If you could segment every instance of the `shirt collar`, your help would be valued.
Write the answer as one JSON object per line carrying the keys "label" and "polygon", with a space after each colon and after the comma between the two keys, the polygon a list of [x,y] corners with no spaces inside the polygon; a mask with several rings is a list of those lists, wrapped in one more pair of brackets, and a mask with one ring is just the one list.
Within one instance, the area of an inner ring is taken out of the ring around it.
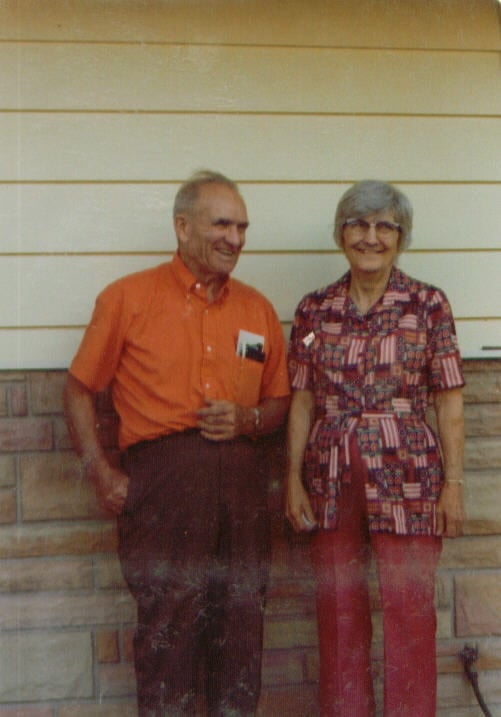
{"label": "shirt collar", "polygon": [[[206,286],[200,282],[183,262],[178,252],[176,252],[173,257],[171,265],[174,274],[183,291],[187,295],[194,294],[206,300]],[[221,301],[226,297],[230,290],[231,281],[229,276],[222,287],[216,301]]]}
{"label": "shirt collar", "polygon": [[[408,277],[395,266],[393,266],[390,275],[386,289],[381,297],[365,316],[369,316],[395,306],[408,302],[410,299],[409,282]],[[342,314],[350,313],[359,314],[354,303],[349,295],[350,277],[350,271],[347,271],[340,279],[338,285],[338,292],[344,299],[341,311]]]}

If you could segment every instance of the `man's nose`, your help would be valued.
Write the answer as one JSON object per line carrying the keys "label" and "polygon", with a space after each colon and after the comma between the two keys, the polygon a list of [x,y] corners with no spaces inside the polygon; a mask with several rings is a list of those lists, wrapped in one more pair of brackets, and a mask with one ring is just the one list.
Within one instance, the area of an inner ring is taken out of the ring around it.
{"label": "man's nose", "polygon": [[226,241],[232,246],[236,248],[240,248],[244,244],[245,240],[245,234],[240,230],[238,226],[234,225],[229,225],[227,228],[226,237]]}

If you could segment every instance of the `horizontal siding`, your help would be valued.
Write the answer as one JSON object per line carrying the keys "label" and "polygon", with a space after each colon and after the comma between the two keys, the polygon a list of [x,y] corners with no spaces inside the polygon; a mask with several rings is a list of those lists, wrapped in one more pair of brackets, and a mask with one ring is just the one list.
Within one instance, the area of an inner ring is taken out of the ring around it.
{"label": "horizontal siding", "polygon": [[202,0],[186,2],[174,0],[149,0],[145,2],[112,2],[108,0],[55,0],[43,4],[37,0],[3,0],[0,4],[0,39],[97,41],[114,42],[172,42],[220,44],[267,44],[360,47],[418,47],[425,48],[494,49],[500,46],[497,22],[497,8],[494,0],[363,0],[330,0],[288,0],[284,3],[271,0]]}
{"label": "horizontal siding", "polygon": [[106,283],[122,274],[157,263],[176,247],[170,217],[173,199],[180,182],[193,170],[208,165],[239,180],[251,217],[247,251],[236,273],[272,298],[286,331],[300,295],[334,279],[346,265],[331,240],[334,209],[342,193],[354,180],[375,176],[401,184],[415,206],[414,241],[401,264],[412,274],[443,287],[452,301],[464,355],[486,357],[482,346],[500,346],[501,302],[497,288],[501,259],[501,194],[498,6],[493,0],[390,0],[282,1],[268,0],[153,1],[147,3],[68,0],[4,0],[0,5],[0,338],[2,368],[67,366],[97,293]]}
{"label": "horizontal siding", "polygon": [[501,114],[501,94],[499,90],[499,55],[495,52],[440,52],[290,47],[238,47],[120,45],[28,44],[0,43],[0,64],[3,76],[0,94],[0,110],[105,110],[174,111],[346,113],[492,115]]}
{"label": "horizontal siding", "polygon": [[[0,265],[0,326],[33,325],[79,325],[87,322],[95,296],[105,285],[122,275],[159,263],[158,256],[137,256],[29,257],[24,258],[4,257]],[[499,279],[501,272],[501,252],[492,255],[487,264],[483,255],[451,252],[447,254],[402,254],[400,266],[411,275],[441,287],[448,295],[456,316],[470,318],[501,318]],[[327,256],[311,254],[262,255],[244,254],[240,259],[234,276],[254,285],[268,296],[275,306],[282,321],[289,321],[300,298],[309,291],[329,283],[346,270],[347,263],[342,253],[334,253]]]}
{"label": "horizontal siding", "polygon": [[[24,253],[83,252],[94,253],[161,252],[175,250],[175,240],[171,218],[174,197],[179,185],[174,182],[159,184],[149,183],[142,184],[0,184],[0,253]],[[345,183],[254,183],[242,182],[241,189],[247,204],[251,224],[248,233],[247,248],[252,251],[266,252],[277,251],[328,251],[333,249],[332,231],[335,208],[342,194],[350,185]],[[501,250],[501,184],[404,184],[402,188],[411,200],[414,210],[414,226],[412,250]]]}
{"label": "horizontal siding", "polygon": [[497,149],[501,144],[501,123],[493,118],[367,117],[298,116],[250,115],[143,115],[11,113],[0,115],[0,180],[160,180],[168,178],[180,179],[200,166],[218,167],[229,175],[251,180],[353,180],[376,174],[382,179],[391,177],[398,181],[501,181],[501,165]]}

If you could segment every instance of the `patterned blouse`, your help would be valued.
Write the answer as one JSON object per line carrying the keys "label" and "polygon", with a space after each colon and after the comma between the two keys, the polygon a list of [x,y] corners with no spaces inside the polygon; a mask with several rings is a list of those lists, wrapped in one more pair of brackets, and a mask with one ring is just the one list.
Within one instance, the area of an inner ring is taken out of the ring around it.
{"label": "patterned blouse", "polygon": [[430,535],[436,532],[435,506],[444,479],[437,437],[424,420],[431,392],[464,386],[454,322],[449,304],[442,290],[411,278],[394,266],[384,294],[366,315],[361,314],[349,295],[350,273],[346,273],[339,281],[304,297],[297,308],[289,345],[289,369],[293,388],[311,390],[315,400],[315,416],[305,453],[304,479],[317,520],[322,528],[335,529],[337,522],[337,498],[342,484],[350,482],[350,440],[356,440],[366,471],[364,478],[370,531],[414,535]]}

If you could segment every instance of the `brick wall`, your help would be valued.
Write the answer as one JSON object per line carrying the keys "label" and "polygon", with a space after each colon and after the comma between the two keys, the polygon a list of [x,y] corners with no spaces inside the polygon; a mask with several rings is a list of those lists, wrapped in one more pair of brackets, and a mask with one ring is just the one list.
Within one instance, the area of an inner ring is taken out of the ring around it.
{"label": "brick wall", "polygon": [[[78,461],[71,449],[62,414],[61,393],[66,373],[60,371],[0,372],[0,715],[9,717],[135,717],[131,640],[135,615],[133,602],[124,587],[115,556],[115,525],[97,508],[91,487],[81,477]],[[466,467],[468,520],[465,538],[446,542],[440,568],[437,594],[438,618],[439,716],[468,717],[481,714],[471,688],[462,675],[458,653],[465,643],[479,647],[479,684],[493,715],[501,715],[501,522],[499,497],[501,484],[501,362],[467,362],[466,414],[467,422]],[[269,442],[274,475],[270,496],[274,530],[274,554],[265,629],[262,716],[316,716],[316,681],[318,670],[312,577],[305,539],[284,531],[280,507],[281,441]],[[114,456],[115,419],[105,395],[99,401],[101,436]],[[381,628],[375,600],[374,670],[381,675]]]}

